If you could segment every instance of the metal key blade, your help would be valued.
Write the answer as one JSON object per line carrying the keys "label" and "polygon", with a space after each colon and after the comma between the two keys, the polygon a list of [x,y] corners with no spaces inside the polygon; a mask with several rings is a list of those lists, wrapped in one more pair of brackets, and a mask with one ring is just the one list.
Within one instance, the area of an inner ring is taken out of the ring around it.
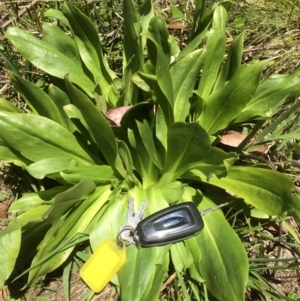
{"label": "metal key blade", "polygon": [[229,205],[235,202],[236,201],[230,201],[210,208],[200,211],[201,216],[203,216],[217,210],[221,208]]}
{"label": "metal key blade", "polygon": [[[128,200],[128,206],[127,221],[125,225],[121,227],[120,232],[121,232],[120,237],[128,243],[131,244],[135,244],[134,238],[133,237],[133,233],[136,228],[137,224],[142,220],[148,203],[148,201],[144,201],[141,206],[139,210],[135,213],[134,206],[134,198],[130,197]],[[122,231],[122,228],[127,230]],[[126,229],[129,228],[128,230]]]}

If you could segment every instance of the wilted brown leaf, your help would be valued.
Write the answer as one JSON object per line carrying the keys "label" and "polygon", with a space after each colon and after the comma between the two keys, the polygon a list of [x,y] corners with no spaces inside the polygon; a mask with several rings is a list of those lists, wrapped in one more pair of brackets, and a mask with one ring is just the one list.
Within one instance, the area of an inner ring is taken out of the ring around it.
{"label": "wilted brown leaf", "polygon": [[182,29],[186,27],[186,23],[182,21],[177,21],[175,22],[174,22],[167,24],[167,28],[170,29],[174,30],[178,30]]}
{"label": "wilted brown leaf", "polygon": [[112,121],[118,126],[120,126],[120,123],[122,118],[125,113],[131,106],[125,106],[117,108],[108,110],[106,117]]}
{"label": "wilted brown leaf", "polygon": [[[224,145],[236,148],[237,147],[238,147],[243,140],[247,137],[247,135],[234,131],[229,131],[221,137],[221,143]],[[259,146],[250,153],[264,154],[267,153],[269,149],[269,145],[265,144],[260,146]],[[252,138],[247,145],[248,146],[250,146],[252,144],[253,140]]]}
{"label": "wilted brown leaf", "polygon": [[221,137],[221,143],[228,146],[234,147],[238,147],[238,146],[247,136],[247,135],[234,131],[229,131]]}

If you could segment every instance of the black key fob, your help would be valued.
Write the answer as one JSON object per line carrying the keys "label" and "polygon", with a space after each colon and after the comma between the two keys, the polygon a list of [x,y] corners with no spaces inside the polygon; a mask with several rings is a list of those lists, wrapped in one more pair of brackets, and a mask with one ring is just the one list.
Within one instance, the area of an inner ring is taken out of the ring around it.
{"label": "black key fob", "polygon": [[193,202],[185,202],[162,210],[151,215],[139,222],[136,228],[137,235],[142,246],[155,246],[169,244],[175,242],[180,241],[192,236],[203,229],[204,223],[201,215],[196,206]]}

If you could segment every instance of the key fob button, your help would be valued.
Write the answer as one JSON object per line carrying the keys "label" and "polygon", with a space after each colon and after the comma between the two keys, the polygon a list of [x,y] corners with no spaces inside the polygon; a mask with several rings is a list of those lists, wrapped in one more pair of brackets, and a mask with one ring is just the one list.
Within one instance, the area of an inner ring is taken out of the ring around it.
{"label": "key fob button", "polygon": [[180,230],[180,228],[184,227],[189,224],[191,225],[193,223],[190,219],[187,213],[183,210],[179,212],[170,213],[166,212],[165,215],[158,219],[157,221],[153,222],[153,229],[157,231],[170,230],[174,233],[175,229]]}
{"label": "key fob button", "polygon": [[168,218],[165,220],[164,220],[160,223],[155,223],[154,226],[156,229],[156,224],[160,225],[161,224],[163,228],[169,228],[174,226],[178,226],[184,219],[182,216],[176,215],[175,216]]}
{"label": "key fob button", "polygon": [[186,202],[181,204],[166,208],[149,216],[140,222],[138,224],[136,230],[142,245],[147,246],[162,245],[182,240],[188,238],[201,230],[204,226],[204,224],[200,213],[194,203],[190,202]]}

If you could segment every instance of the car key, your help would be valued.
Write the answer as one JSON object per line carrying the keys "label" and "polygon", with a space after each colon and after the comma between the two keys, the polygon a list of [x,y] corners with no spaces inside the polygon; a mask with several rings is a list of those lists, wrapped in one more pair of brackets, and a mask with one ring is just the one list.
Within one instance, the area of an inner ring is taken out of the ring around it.
{"label": "car key", "polygon": [[148,203],[148,201],[144,201],[141,206],[139,210],[135,213],[134,206],[134,198],[130,197],[128,200],[128,202],[127,223],[123,226],[120,229],[119,234],[121,239],[126,241],[128,245],[137,243],[136,242],[134,236],[135,230],[137,226],[137,225],[143,218],[146,207]]}
{"label": "car key", "polygon": [[143,246],[157,246],[177,242],[192,236],[202,230],[204,226],[204,222],[200,213],[196,206],[193,202],[186,202],[162,210],[151,215],[139,222],[136,228],[135,241]]}
{"label": "car key", "polygon": [[222,204],[199,212],[196,206],[193,202],[185,202],[183,203],[166,208],[149,216],[138,223],[134,236],[134,239],[137,245],[141,245],[146,247],[163,245],[183,240],[192,236],[201,231],[204,227],[202,216],[207,214],[220,208],[226,206],[231,202]]}
{"label": "car key", "polygon": [[96,293],[100,292],[105,287],[115,274],[119,271],[126,261],[126,245],[135,244],[134,233],[136,226],[142,219],[148,202],[146,201],[143,202],[140,209],[135,214],[134,207],[134,199],[129,197],[128,202],[127,224],[123,226],[120,229],[116,239],[107,240],[101,243],[92,255],[80,269],[80,276],[91,289]]}

